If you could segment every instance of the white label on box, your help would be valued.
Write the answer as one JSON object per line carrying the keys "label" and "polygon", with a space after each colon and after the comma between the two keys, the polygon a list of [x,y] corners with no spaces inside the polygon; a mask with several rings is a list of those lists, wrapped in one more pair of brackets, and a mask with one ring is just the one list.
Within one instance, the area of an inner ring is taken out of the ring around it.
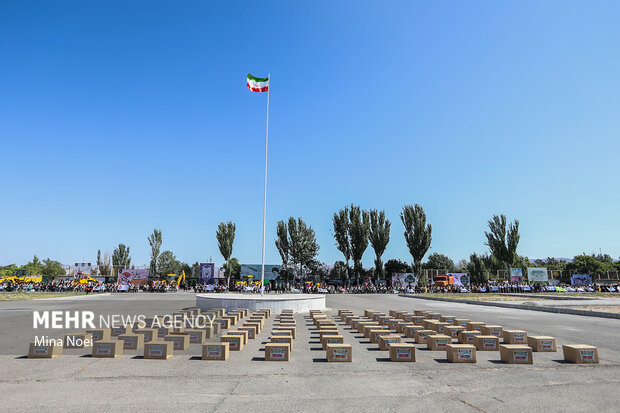
{"label": "white label on box", "polygon": [[448,340],[444,339],[436,339],[436,347],[443,347],[447,346],[448,342]]}
{"label": "white label on box", "polygon": [[335,359],[342,360],[346,360],[348,355],[348,350],[346,349],[334,349],[333,352],[333,358]]}
{"label": "white label on box", "polygon": [[490,335],[499,336],[500,334],[500,329],[496,328],[492,328],[488,330]]}
{"label": "white label on box", "polygon": [[200,332],[190,332],[189,336],[190,340],[190,342],[196,342],[200,341]]}
{"label": "white label on box", "polygon": [[273,359],[284,359],[285,357],[285,349],[275,348],[271,348],[270,351],[270,358]]}
{"label": "white label on box", "polygon": [[101,331],[93,331],[91,332],[92,338],[92,340],[95,341],[101,340],[103,336],[103,332]]}
{"label": "white label on box", "polygon": [[112,327],[111,332],[112,335],[115,336],[120,335],[124,333],[125,333],[126,329],[123,327]]}
{"label": "white label on box", "polygon": [[124,348],[127,349],[131,349],[136,346],[134,337],[126,337],[122,340],[124,341]]}
{"label": "white label on box", "polygon": [[148,355],[153,357],[156,356],[162,356],[163,354],[163,345],[158,345],[149,345],[148,350]]}
{"label": "white label on box", "polygon": [[225,340],[229,343],[230,349],[237,349],[239,346],[239,340],[234,338],[228,338]]}
{"label": "white label on box", "polygon": [[221,353],[222,347],[218,346],[208,346],[207,349],[207,356],[210,357],[220,358],[221,357]]}
{"label": "white label on box", "polygon": [[522,333],[517,333],[513,335],[514,341],[515,342],[524,342],[525,340],[525,335]]}
{"label": "white label on box", "polygon": [[553,349],[553,341],[551,340],[540,340],[540,347],[543,349]]}
{"label": "white label on box", "polygon": [[386,344],[397,343],[399,342],[399,340],[395,338],[389,338],[384,340]]}
{"label": "white label on box", "polygon": [[580,350],[580,357],[581,361],[594,361],[594,351],[592,350]]}
{"label": "white label on box", "polygon": [[49,347],[47,346],[34,346],[33,350],[33,354],[38,355],[48,355],[49,353]]}
{"label": "white label on box", "polygon": [[411,350],[409,349],[396,349],[396,355],[397,359],[410,359],[411,357]]}
{"label": "white label on box", "polygon": [[326,344],[338,344],[340,343],[340,339],[336,338],[328,338],[330,339],[326,339]]}
{"label": "white label on box", "polygon": [[181,348],[181,337],[172,337],[170,341],[174,342],[173,343],[173,349],[178,350]]}
{"label": "white label on box", "polygon": [[472,350],[470,349],[457,349],[457,359],[460,360],[471,360],[472,358]]}
{"label": "white label on box", "polygon": [[495,349],[496,347],[496,340],[492,339],[483,339],[483,348],[491,348]]}
{"label": "white label on box", "polygon": [[97,347],[96,354],[101,355],[110,355],[111,353],[111,344],[104,343],[102,344],[98,344]]}
{"label": "white label on box", "polygon": [[529,352],[525,350],[513,350],[513,358],[515,361],[522,362],[528,362],[529,360]]}

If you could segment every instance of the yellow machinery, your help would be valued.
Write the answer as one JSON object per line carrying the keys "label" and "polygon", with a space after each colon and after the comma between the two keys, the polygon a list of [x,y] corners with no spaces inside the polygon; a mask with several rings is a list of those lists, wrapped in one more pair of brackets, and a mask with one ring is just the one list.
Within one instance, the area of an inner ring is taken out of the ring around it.
{"label": "yellow machinery", "polygon": [[[178,275],[174,274],[167,274],[164,276],[168,277],[173,278],[168,282],[170,286],[177,286],[185,282],[185,274],[184,270],[182,270],[182,274],[178,276],[177,280],[173,279]],[[165,284],[166,284],[165,280],[161,282]]]}
{"label": "yellow machinery", "polygon": [[92,277],[87,273],[80,273],[80,275],[79,279],[74,281],[73,283],[76,284],[87,284],[90,282],[97,284],[101,284],[100,281],[99,281]]}

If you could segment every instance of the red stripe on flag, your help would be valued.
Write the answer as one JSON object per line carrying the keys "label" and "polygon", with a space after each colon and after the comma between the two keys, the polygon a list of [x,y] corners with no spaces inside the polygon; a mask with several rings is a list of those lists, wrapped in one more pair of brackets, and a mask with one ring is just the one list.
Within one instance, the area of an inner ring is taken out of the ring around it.
{"label": "red stripe on flag", "polygon": [[250,84],[248,83],[247,82],[246,87],[249,89],[254,92],[264,92],[268,91],[269,87],[267,86],[266,86],[262,88],[256,88],[250,87]]}

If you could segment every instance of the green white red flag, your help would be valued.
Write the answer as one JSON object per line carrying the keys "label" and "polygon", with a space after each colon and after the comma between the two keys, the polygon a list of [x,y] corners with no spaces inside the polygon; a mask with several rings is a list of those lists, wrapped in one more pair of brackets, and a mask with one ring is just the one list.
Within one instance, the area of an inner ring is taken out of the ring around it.
{"label": "green white red flag", "polygon": [[269,78],[259,78],[249,74],[247,76],[247,88],[254,92],[265,92],[269,90]]}

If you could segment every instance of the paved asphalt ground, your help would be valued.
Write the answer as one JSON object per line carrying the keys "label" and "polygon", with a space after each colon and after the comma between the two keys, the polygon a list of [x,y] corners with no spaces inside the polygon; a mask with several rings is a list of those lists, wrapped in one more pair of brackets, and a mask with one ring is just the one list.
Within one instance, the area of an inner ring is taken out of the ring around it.
{"label": "paved asphalt ground", "polygon": [[[390,295],[345,295],[327,296],[328,314],[335,317],[338,308],[348,308],[358,314],[369,308],[385,311],[389,309],[427,309],[464,318],[501,325],[507,328],[527,330],[530,335],[550,335],[557,338],[558,344],[583,343],[598,346],[601,363],[597,365],[575,365],[562,362],[562,353],[534,353],[534,365],[510,365],[499,363],[499,352],[478,352],[478,364],[451,364],[446,362],[444,352],[429,351],[417,344],[417,363],[386,363],[387,352],[377,351],[375,345],[340,323],[338,328],[353,347],[353,363],[327,363],[312,325],[303,314],[295,314],[298,330],[290,362],[264,362],[262,349],[269,336],[274,319],[273,314],[259,335],[240,352],[232,352],[227,362],[201,361],[199,344],[192,344],[189,351],[178,352],[169,360],[145,360],[140,358],[141,351],[127,352],[119,359],[97,359],[86,356],[90,350],[68,350],[56,359],[24,359],[32,332],[23,326],[32,324],[32,310],[90,310],[96,313],[155,314],[169,313],[195,304],[194,294],[134,294],[0,303],[0,392],[2,411],[82,412],[87,411],[229,411],[233,412],[276,411],[362,411],[477,411],[494,412],[575,411],[618,412],[620,403],[620,320],[431,301]],[[58,329],[53,336],[60,337]]]}

